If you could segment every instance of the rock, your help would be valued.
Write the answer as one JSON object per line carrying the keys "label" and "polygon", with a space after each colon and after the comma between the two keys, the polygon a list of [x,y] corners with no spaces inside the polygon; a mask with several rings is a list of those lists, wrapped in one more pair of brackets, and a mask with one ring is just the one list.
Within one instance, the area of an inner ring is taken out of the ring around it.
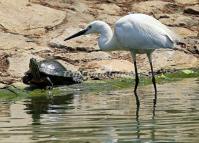
{"label": "rock", "polygon": [[0,72],[6,72],[9,66],[8,57],[9,55],[3,52],[4,53],[0,52]]}
{"label": "rock", "polygon": [[31,49],[31,53],[35,53],[33,54],[40,53],[49,53],[54,51],[49,47],[41,46],[35,46],[35,47]]}
{"label": "rock", "polygon": [[199,38],[197,37],[189,37],[185,39],[186,45],[186,50],[187,50],[193,54],[197,57],[199,58]]}
{"label": "rock", "polygon": [[6,88],[8,86],[6,84],[0,83],[0,89]]}
{"label": "rock", "polygon": [[18,53],[16,54],[15,54],[11,56],[8,58],[9,64],[8,72],[11,76],[16,78],[19,79],[20,79],[29,68],[29,64],[30,58],[42,59],[40,57],[33,55],[32,55],[28,53]]}
{"label": "rock", "polygon": [[56,9],[68,9],[75,10],[75,9],[77,6],[76,1],[78,0],[69,1],[71,0],[67,1],[69,0],[55,0],[57,1],[51,0],[28,0],[32,3],[40,4],[41,5],[50,7]]}
{"label": "rock", "polygon": [[198,0],[175,0],[176,3],[181,4],[187,5],[191,5],[199,3]]}
{"label": "rock", "polygon": [[165,15],[161,15],[157,16],[161,18],[158,19],[164,24],[170,26],[184,27],[191,28],[194,26],[198,26],[199,22],[196,17],[196,19],[193,19],[192,17],[179,14],[163,14]]}
{"label": "rock", "polygon": [[193,37],[197,36],[197,31],[193,31],[188,29],[189,28],[179,27],[171,27],[169,28],[177,34],[184,38],[187,37]]}
{"label": "rock", "polygon": [[17,81],[18,79],[17,80],[14,76],[13,78],[10,74],[3,72],[5,73],[1,73],[0,71],[0,83],[4,84],[9,85]]}
{"label": "rock", "polygon": [[29,87],[29,86],[23,83],[18,81],[19,82],[16,82],[12,83],[12,86],[19,89],[24,89]]}
{"label": "rock", "polygon": [[81,64],[85,62],[88,62],[94,60],[106,60],[111,59],[111,55],[106,52],[98,51],[100,52],[92,52],[86,53],[86,52],[70,53],[63,53],[55,55],[53,56],[61,59],[63,59],[68,62],[74,64]]}
{"label": "rock", "polygon": [[111,16],[107,14],[100,14],[98,17],[98,19],[106,22],[110,25],[111,25],[115,26],[114,25],[117,20],[120,20],[118,19],[122,17],[118,16]]}
{"label": "rock", "polygon": [[101,12],[109,15],[118,15],[120,12],[121,8],[115,4],[113,3],[106,4],[104,3],[100,3],[102,4],[98,4],[97,7],[98,10],[101,10]]}
{"label": "rock", "polygon": [[112,51],[111,54],[112,55],[112,59],[118,59],[123,60],[127,60],[131,62],[132,62],[131,55],[132,54],[128,51]]}
{"label": "rock", "polygon": [[91,78],[97,79],[101,79],[109,77],[120,77],[125,75],[129,77],[130,73],[131,74],[133,70],[134,72],[133,64],[131,62],[123,60],[118,60],[116,59],[112,60],[108,60],[92,61],[87,63],[81,67],[83,71],[87,73],[86,76],[90,77]]}
{"label": "rock", "polygon": [[65,30],[65,31],[62,35],[55,38],[50,41],[49,44],[52,47],[61,48],[65,48],[69,50],[70,51],[78,51],[76,50],[81,49],[83,51],[87,51],[98,50],[99,48],[97,44],[97,36],[93,35],[89,35],[78,37],[74,40],[64,41],[65,38],[81,30],[82,29],[76,28],[69,28]]}
{"label": "rock", "polygon": [[67,1],[69,0],[63,2],[63,0],[59,0],[66,4],[68,4],[67,8],[70,10],[80,13],[88,12],[87,11],[89,7],[88,4],[84,1],[75,0],[69,1],[71,0]]}
{"label": "rock", "polygon": [[52,58],[54,53],[53,49],[49,48],[51,47],[41,46],[36,46],[29,51],[29,52],[34,55],[37,55],[43,58]]}
{"label": "rock", "polygon": [[141,13],[151,14],[154,13],[163,13],[164,9],[167,4],[169,4],[169,2],[166,2],[158,0],[153,0],[155,1],[145,1],[133,4],[132,7],[132,12]]}
{"label": "rock", "polygon": [[61,23],[65,18],[65,12],[57,10],[47,7],[36,4],[31,3],[27,0],[19,0],[21,1],[15,0],[2,0],[0,4],[0,21],[1,29],[3,28],[5,32],[17,33],[27,35],[41,35],[45,33],[46,29],[46,28],[53,27]]}
{"label": "rock", "polygon": [[0,32],[0,52],[2,49],[5,53],[5,51],[9,51],[10,54],[11,50],[13,52],[17,51],[16,50],[20,52],[21,51],[30,49],[36,46],[36,44],[31,42],[27,42],[31,39],[25,37],[21,35],[12,34],[8,33],[4,33]]}
{"label": "rock", "polygon": [[185,7],[184,13],[192,14],[195,15],[199,15],[199,5],[193,5],[195,6],[191,6]]}
{"label": "rock", "polygon": [[[165,70],[166,68],[177,69],[193,68],[195,68],[199,66],[198,64],[199,64],[198,62],[198,58],[197,58],[194,56],[190,54],[187,54],[181,51],[173,51],[169,52],[169,51],[164,53],[167,58],[167,62],[165,66]],[[155,56],[154,54],[156,61],[158,61],[158,58],[156,58],[156,54]],[[161,53],[158,57],[162,58]],[[162,65],[160,62],[159,65]],[[169,58],[170,55],[170,60]],[[158,52],[157,54],[159,54]]]}
{"label": "rock", "polygon": [[[187,54],[182,51],[167,50],[161,49],[160,50],[156,50],[152,55],[153,65],[155,71],[157,71],[161,69],[171,69],[169,70],[177,69],[194,68],[199,67],[199,62],[198,58],[190,54]],[[139,55],[138,66],[139,71],[143,73],[147,73],[150,72],[150,68],[148,60],[145,55]]]}

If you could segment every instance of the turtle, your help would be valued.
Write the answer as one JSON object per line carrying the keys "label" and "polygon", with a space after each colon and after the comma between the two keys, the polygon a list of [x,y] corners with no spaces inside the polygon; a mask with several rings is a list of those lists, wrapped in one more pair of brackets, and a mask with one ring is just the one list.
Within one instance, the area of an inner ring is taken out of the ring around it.
{"label": "turtle", "polygon": [[29,69],[22,78],[23,83],[28,84],[32,84],[37,85],[41,87],[48,87],[53,88],[54,85],[62,85],[67,84],[65,85],[80,83],[83,81],[83,77],[80,72],[73,72],[69,70],[66,69],[61,63],[56,60],[52,59],[46,59],[38,62],[35,58],[31,58],[30,61],[29,65]]}

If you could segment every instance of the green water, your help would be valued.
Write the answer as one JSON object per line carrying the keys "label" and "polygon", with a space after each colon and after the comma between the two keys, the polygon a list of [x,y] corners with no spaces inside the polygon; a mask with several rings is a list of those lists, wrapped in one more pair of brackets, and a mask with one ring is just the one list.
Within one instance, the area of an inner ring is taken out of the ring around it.
{"label": "green water", "polygon": [[29,96],[26,98],[20,98],[16,100],[0,100],[0,142],[3,143],[61,143],[121,143],[144,142],[195,142],[195,143],[199,142],[199,81],[194,78],[190,78],[179,81],[171,82],[163,84],[158,84],[158,98],[156,110],[154,112],[152,103],[153,95],[153,90],[152,85],[143,86],[139,86],[138,94],[140,98],[141,105],[139,111],[138,110],[135,103],[135,98],[133,94],[133,84],[127,88],[120,90],[115,89],[105,92],[101,91],[91,92],[84,92],[79,89],[74,90],[69,93],[62,90],[56,93],[61,95],[53,96],[49,96],[47,91],[42,93],[48,95],[46,96]]}

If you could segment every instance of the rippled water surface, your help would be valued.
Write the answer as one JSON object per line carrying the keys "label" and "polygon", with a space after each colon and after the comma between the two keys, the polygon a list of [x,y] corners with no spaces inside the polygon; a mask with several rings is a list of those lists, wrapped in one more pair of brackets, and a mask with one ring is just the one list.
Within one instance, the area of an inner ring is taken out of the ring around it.
{"label": "rippled water surface", "polygon": [[81,93],[81,92],[68,95],[54,97],[52,100],[46,97],[34,97],[14,102],[5,102],[1,101],[0,106],[0,142],[5,143],[9,142],[26,143],[34,142],[45,143],[55,143],[59,142],[72,143],[119,143],[142,142],[199,142],[199,81],[196,79],[186,79],[186,80],[158,85],[158,102],[154,114],[152,102],[153,97],[152,90],[153,92],[152,85],[139,87],[139,95],[141,103],[139,111],[137,109],[135,102],[135,98],[133,94],[133,84],[132,89],[128,89],[117,91],[113,91],[106,93]]}

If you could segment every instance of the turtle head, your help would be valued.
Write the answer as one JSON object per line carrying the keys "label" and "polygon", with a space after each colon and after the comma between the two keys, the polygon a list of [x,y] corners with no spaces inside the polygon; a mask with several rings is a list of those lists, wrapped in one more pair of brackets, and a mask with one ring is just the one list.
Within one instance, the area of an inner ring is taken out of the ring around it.
{"label": "turtle head", "polygon": [[29,68],[32,68],[33,66],[38,64],[35,58],[32,58],[30,59]]}
{"label": "turtle head", "polygon": [[39,65],[35,58],[31,58],[30,60],[29,67],[31,73],[34,79],[40,79],[40,74]]}

